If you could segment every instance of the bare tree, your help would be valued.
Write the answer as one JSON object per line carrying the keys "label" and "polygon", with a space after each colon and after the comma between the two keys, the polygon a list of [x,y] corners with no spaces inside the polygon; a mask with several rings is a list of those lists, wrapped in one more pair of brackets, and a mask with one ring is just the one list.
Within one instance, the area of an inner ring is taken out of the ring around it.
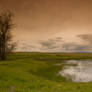
{"label": "bare tree", "polygon": [[1,60],[5,60],[9,51],[10,52],[13,50],[14,46],[11,39],[12,39],[11,30],[13,26],[12,21],[12,13],[8,11],[9,12],[4,12],[0,14],[0,56]]}

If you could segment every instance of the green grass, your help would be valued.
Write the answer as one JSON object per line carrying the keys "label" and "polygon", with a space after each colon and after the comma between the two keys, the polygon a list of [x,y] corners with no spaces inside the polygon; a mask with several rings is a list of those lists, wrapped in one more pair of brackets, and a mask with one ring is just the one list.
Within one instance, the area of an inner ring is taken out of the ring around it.
{"label": "green grass", "polygon": [[81,59],[92,59],[92,54],[58,54],[34,53],[16,53],[14,54],[9,56],[6,61],[1,61],[0,64],[0,92],[92,92],[92,83],[74,83],[70,81],[66,81],[66,79],[64,77],[60,76],[57,75],[58,71],[62,69],[64,65],[58,66],[54,65],[56,64],[63,61],[63,60],[74,59],[80,60]]}

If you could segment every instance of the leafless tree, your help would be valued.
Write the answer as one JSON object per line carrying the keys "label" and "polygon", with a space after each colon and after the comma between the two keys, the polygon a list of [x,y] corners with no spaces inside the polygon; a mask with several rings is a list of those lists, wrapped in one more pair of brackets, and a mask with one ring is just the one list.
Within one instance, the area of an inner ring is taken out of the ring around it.
{"label": "leafless tree", "polygon": [[12,13],[8,11],[6,12],[4,12],[0,14],[0,56],[1,60],[5,60],[9,52],[11,52],[14,48],[14,44],[13,46],[12,39],[11,30],[13,26],[12,19]]}

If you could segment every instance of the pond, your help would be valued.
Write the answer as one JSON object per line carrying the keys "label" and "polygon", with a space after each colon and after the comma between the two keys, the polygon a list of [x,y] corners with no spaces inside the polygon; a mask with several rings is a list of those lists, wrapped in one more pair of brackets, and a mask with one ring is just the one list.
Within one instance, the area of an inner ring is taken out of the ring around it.
{"label": "pond", "polygon": [[77,60],[67,60],[69,61],[65,61],[65,65],[63,69],[64,70],[59,71],[59,75],[63,76],[64,77],[68,80],[72,80],[74,82],[92,82],[92,61],[90,60],[79,60],[81,61]]}

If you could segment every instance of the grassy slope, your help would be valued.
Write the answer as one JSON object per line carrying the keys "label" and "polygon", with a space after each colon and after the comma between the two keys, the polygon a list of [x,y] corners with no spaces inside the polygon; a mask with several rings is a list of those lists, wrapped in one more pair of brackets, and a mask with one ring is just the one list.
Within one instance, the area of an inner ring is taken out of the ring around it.
{"label": "grassy slope", "polygon": [[[92,59],[92,54],[49,54],[31,53],[17,53],[13,55],[8,57],[8,60],[5,62],[0,62],[0,92],[92,92],[92,83],[80,83],[66,82],[65,78],[58,76],[56,76],[58,71],[61,69],[62,69],[63,65],[59,66],[55,66],[56,63],[61,62],[65,59]],[[15,90],[17,91],[12,91]]]}

